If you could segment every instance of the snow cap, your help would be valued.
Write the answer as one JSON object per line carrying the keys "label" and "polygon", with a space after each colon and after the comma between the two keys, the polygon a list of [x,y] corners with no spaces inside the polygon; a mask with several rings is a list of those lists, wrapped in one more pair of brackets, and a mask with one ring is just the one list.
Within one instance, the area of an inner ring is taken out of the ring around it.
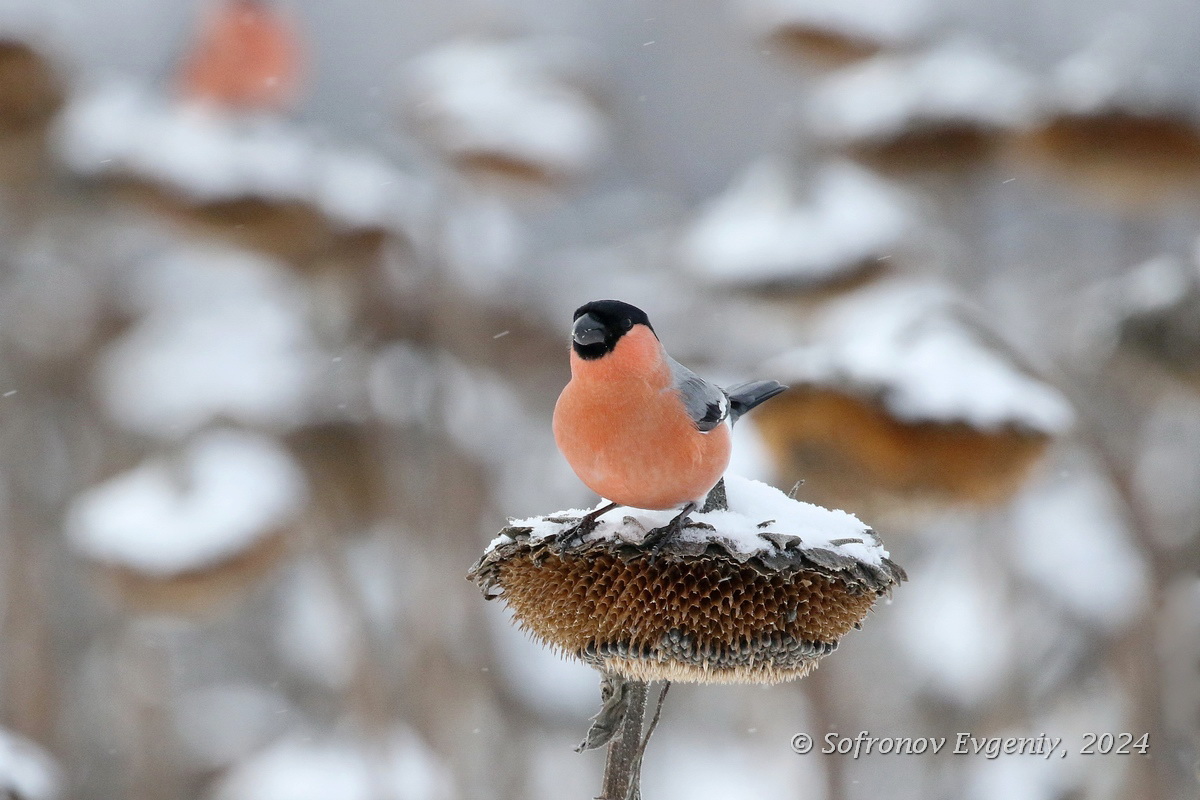
{"label": "snow cap", "polygon": [[241,554],[290,523],[303,507],[306,491],[303,475],[289,453],[271,439],[245,431],[217,430],[203,434],[187,446],[176,462],[158,456],[77,496],[68,512],[67,533],[76,549],[89,558],[153,577],[168,578],[213,568]]}

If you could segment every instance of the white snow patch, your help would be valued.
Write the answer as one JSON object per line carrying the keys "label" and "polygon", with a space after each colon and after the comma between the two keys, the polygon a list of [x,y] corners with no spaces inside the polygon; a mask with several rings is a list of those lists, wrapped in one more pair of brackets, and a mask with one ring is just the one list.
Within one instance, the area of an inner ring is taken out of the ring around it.
{"label": "white snow patch", "polygon": [[380,350],[368,378],[369,403],[381,420],[392,425],[421,427],[449,438],[459,450],[490,470],[496,483],[495,494],[514,504],[542,505],[581,489],[577,479],[557,450],[547,425],[532,419],[512,384],[494,370],[463,362],[448,352],[424,349],[399,341]]}
{"label": "white snow patch", "polygon": [[175,729],[190,760],[198,766],[207,770],[226,768],[276,738],[292,720],[295,711],[282,694],[250,684],[223,684],[184,692],[175,701]]}
{"label": "white snow patch", "polygon": [[530,431],[532,425],[515,390],[494,370],[468,365],[445,351],[430,351],[401,341],[388,346],[379,353],[371,373],[369,394],[372,407],[381,418],[394,425],[418,425],[440,428],[466,453],[489,465],[501,465],[518,448],[513,446]]}
{"label": "white snow patch", "polygon": [[[776,546],[759,534],[780,534],[800,537],[802,550],[825,549],[878,567],[889,554],[867,526],[848,512],[827,509],[792,499],[774,487],[727,473],[725,479],[729,510],[692,514],[691,519],[712,525],[716,531],[687,527],[680,536],[686,541],[719,541],[733,552],[750,555],[772,550]],[[586,537],[588,541],[617,539],[639,543],[647,530],[664,525],[677,514],[677,510],[653,511],[620,507],[600,518],[598,527]],[[548,518],[578,517],[588,510],[570,509],[543,516],[511,521],[511,526],[532,528],[530,540],[538,541],[570,527],[571,522],[553,523]],[[503,533],[490,543],[489,550],[511,540]],[[595,508],[608,504],[603,499]]]}
{"label": "white snow patch", "polygon": [[441,254],[448,271],[454,274],[458,286],[492,304],[502,304],[511,292],[505,292],[506,282],[514,277],[528,249],[525,232],[512,208],[498,198],[462,193],[446,211],[441,232]]}
{"label": "white snow patch", "polygon": [[998,689],[1011,664],[1012,648],[1011,618],[1004,599],[1005,586],[992,567],[981,564],[979,555],[963,543],[948,543],[934,560],[910,570],[911,582],[891,609],[900,646],[926,689],[947,699],[966,705],[986,700]]}
{"label": "white snow patch", "polygon": [[135,277],[128,302],[146,316],[99,357],[97,380],[104,404],[117,422],[134,431],[166,438],[182,437],[223,416],[252,426],[289,427],[301,423],[310,409],[318,374],[328,361],[319,351],[308,318],[308,302],[300,282],[280,264],[245,252],[196,250],[177,252],[146,264]]}
{"label": "white snow patch", "polygon": [[74,546],[86,557],[164,578],[215,566],[234,557],[289,523],[302,510],[306,493],[304,476],[288,452],[273,440],[252,433],[218,429],[199,436],[176,458],[156,457],[77,496],[68,511],[67,532]]}
{"label": "white snow patch", "polygon": [[783,282],[816,284],[848,274],[901,245],[915,225],[912,200],[898,188],[861,167],[842,160],[823,166],[815,177],[807,199],[799,199],[788,167],[776,159],[765,159],[754,164],[724,195],[711,202],[682,238],[681,257],[691,269],[717,284],[749,284]]}
{"label": "white snow patch", "polygon": [[1026,800],[1055,800],[1066,797],[1103,797],[1122,782],[1121,777],[1127,768],[1121,759],[1059,758],[1064,749],[1078,751],[1078,743],[1086,742],[1089,733],[1128,730],[1136,715],[1129,694],[1130,688],[1110,671],[1090,677],[1081,685],[1074,686],[1039,706],[1029,718],[1022,720],[1020,726],[990,731],[987,736],[1028,738],[1043,733],[1063,740],[1051,758],[1018,755],[971,759],[962,796],[968,800],[1006,800],[1011,797]]}
{"label": "white snow patch", "polygon": [[347,735],[314,741],[311,736],[297,735],[284,739],[252,759],[239,765],[218,784],[212,795],[213,800],[375,800],[447,800],[455,795],[451,774],[418,735],[407,727],[394,728],[382,741],[370,741]]}
{"label": "white snow patch", "polygon": [[[566,798],[594,798],[600,778],[595,766],[584,759],[563,759],[562,735],[557,728],[539,724],[522,743],[525,787],[523,797],[529,800],[562,800]],[[594,695],[592,703],[594,713],[597,699]],[[669,793],[654,796],[669,798]]]}
{"label": "white snow patch", "polygon": [[349,228],[378,228],[412,236],[426,199],[426,188],[378,156],[364,150],[336,148],[322,141],[320,137],[273,116],[227,115],[214,109],[171,102],[154,96],[132,81],[114,81],[76,97],[61,114],[55,139],[59,155],[70,168],[85,176],[129,175],[161,183],[197,202],[215,202],[251,198],[280,202],[305,202],[318,208],[336,224]]}
{"label": "white snow patch", "polygon": [[282,587],[281,617],[275,631],[276,646],[288,665],[310,681],[334,689],[345,689],[353,677],[356,655],[361,652],[364,632],[327,575],[315,561],[305,561],[292,570]]}
{"label": "white snow patch", "polygon": [[1068,477],[1061,477],[1032,486],[1019,497],[1014,508],[1014,537],[1011,541],[1013,557],[1019,571],[1052,595],[1059,598],[1077,615],[1114,632],[1140,615],[1146,592],[1146,566],[1123,525],[1112,493],[1098,477],[1075,468]]}
{"label": "white snow patch", "polygon": [[276,644],[286,662],[309,680],[334,689],[343,689],[349,685],[359,658],[371,637],[387,637],[397,624],[399,608],[411,606],[402,601],[401,592],[414,593],[413,580],[396,574],[395,559],[381,543],[381,537],[396,534],[389,530],[385,533],[372,532],[366,540],[350,547],[347,552],[344,575],[348,585],[340,588],[327,568],[318,560],[306,559],[295,566],[281,586],[281,617],[276,630]]}
{"label": "white snow patch", "polygon": [[1143,262],[1112,282],[1110,289],[1110,299],[1123,315],[1163,311],[1176,305],[1184,299],[1195,280],[1191,270],[1179,259],[1169,255],[1163,255]]}
{"label": "white snow patch", "polygon": [[58,766],[48,753],[35,743],[6,729],[0,728],[0,795],[11,796],[16,800],[53,800],[61,795],[62,788],[62,776]]}
{"label": "white snow patch", "polygon": [[1060,391],[1024,371],[985,341],[982,331],[972,325],[949,292],[936,285],[896,280],[870,286],[833,304],[818,321],[815,342],[769,361],[767,372],[786,383],[837,387],[878,398],[892,414],[909,421],[963,422],[985,431],[1014,426],[1049,434],[1061,434],[1073,424],[1073,411]]}
{"label": "white snow patch", "polygon": [[[1070,769],[1056,755],[1069,744],[1063,742],[1050,760],[1043,756],[1015,755],[974,759],[968,779],[968,800],[1006,800],[1011,797],[1026,800],[1055,800],[1070,795],[1069,790],[1075,788]],[[994,734],[1003,737],[1031,738],[1036,735],[1029,729],[1011,729]],[[1062,736],[1058,730],[1054,730],[1050,737]]]}
{"label": "white snow patch", "polygon": [[655,760],[648,759],[643,770],[646,797],[683,798],[690,800],[727,800],[731,798],[780,798],[797,796],[797,787],[803,787],[802,796],[811,800],[826,800],[821,759],[775,757],[761,741],[741,741],[703,729],[693,730],[688,734],[665,735],[655,742]]}
{"label": "white snow patch", "polygon": [[841,36],[849,40],[882,46],[895,46],[909,43],[925,32],[933,21],[933,9],[927,0],[820,0],[743,0],[740,4],[743,15],[754,29],[768,35],[793,29],[811,30]]}
{"label": "white snow patch", "polygon": [[1161,62],[1159,51],[1163,34],[1138,14],[1122,12],[1112,15],[1084,47],[1063,59],[1052,71],[1049,91],[1055,108],[1081,116],[1097,115],[1109,112],[1123,112],[1138,115],[1160,115],[1164,113],[1181,113],[1192,104],[1189,95],[1179,96]]}
{"label": "white snow patch", "polygon": [[964,126],[987,129],[1011,129],[1025,126],[1037,120],[1040,104],[1033,79],[970,41],[956,38],[917,54],[881,55],[829,75],[815,88],[807,110],[809,122],[815,132],[832,140],[873,141],[892,139],[918,127]]}
{"label": "white snow patch", "polygon": [[543,43],[535,40],[500,42],[463,40],[446,44],[416,59],[410,67],[408,89],[413,114],[432,134],[440,148],[454,156],[493,155],[528,164],[551,174],[575,174],[590,166],[605,146],[606,132],[602,115],[585,94],[556,72]]}

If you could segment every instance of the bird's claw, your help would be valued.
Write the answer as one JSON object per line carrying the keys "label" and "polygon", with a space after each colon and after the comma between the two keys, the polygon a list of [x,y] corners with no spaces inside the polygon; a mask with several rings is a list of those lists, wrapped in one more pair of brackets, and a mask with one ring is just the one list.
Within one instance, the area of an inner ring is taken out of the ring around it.
{"label": "bird's claw", "polygon": [[576,524],[560,533],[558,537],[559,552],[570,549],[583,542],[584,538],[598,527],[600,522],[600,517],[618,506],[615,502],[596,509],[578,518]]}
{"label": "bird's claw", "polygon": [[643,548],[648,548],[651,561],[655,560],[663,547],[671,537],[672,533],[671,526],[667,525],[654,528],[647,532],[641,543]]}
{"label": "bird's claw", "polygon": [[655,562],[665,545],[681,533],[685,525],[680,519],[676,518],[667,524],[650,530],[643,539],[641,545],[649,549],[651,563]]}
{"label": "bird's claw", "polygon": [[646,534],[641,543],[643,547],[648,547],[650,552],[650,563],[654,562],[665,545],[674,538],[682,533],[683,529],[694,524],[690,519],[690,514],[696,509],[696,504],[692,503],[684,507],[682,511],[665,525],[652,529]]}
{"label": "bird's claw", "polygon": [[560,533],[558,537],[559,550],[569,550],[583,543],[584,538],[590,533],[595,530],[598,525],[598,520],[584,515],[576,524]]}

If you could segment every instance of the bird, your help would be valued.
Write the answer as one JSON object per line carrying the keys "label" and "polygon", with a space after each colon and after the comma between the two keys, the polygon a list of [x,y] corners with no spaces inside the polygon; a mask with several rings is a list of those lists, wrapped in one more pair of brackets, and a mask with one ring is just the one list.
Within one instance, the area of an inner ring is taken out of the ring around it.
{"label": "bird", "polygon": [[610,503],[583,516],[578,523],[560,536],[560,542],[579,541],[596,527],[600,516],[620,506],[651,510],[682,509],[668,524],[648,532],[642,544],[652,546],[655,553],[689,523],[689,515],[699,507],[727,469],[732,451],[731,425],[744,414],[788,388],[773,380],[750,381],[723,389],[696,374],[668,355],[644,310],[618,300],[596,300],[579,307],[574,313],[570,355],[571,377],[558,398],[553,415],[553,431],[556,444],[581,482]]}
{"label": "bird", "polygon": [[234,111],[283,111],[291,107],[298,97],[304,69],[304,56],[299,34],[286,14],[267,0],[212,0],[193,46],[182,62],[177,82],[180,93],[185,100]]}

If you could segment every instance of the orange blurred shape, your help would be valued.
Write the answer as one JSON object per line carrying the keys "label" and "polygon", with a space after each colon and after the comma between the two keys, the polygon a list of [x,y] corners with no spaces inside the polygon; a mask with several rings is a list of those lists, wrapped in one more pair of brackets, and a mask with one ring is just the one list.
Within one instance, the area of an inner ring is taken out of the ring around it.
{"label": "orange blurred shape", "polygon": [[294,105],[300,90],[303,55],[298,33],[286,15],[264,0],[215,0],[202,23],[194,45],[181,64],[178,86],[184,99],[234,110],[284,110]]}

